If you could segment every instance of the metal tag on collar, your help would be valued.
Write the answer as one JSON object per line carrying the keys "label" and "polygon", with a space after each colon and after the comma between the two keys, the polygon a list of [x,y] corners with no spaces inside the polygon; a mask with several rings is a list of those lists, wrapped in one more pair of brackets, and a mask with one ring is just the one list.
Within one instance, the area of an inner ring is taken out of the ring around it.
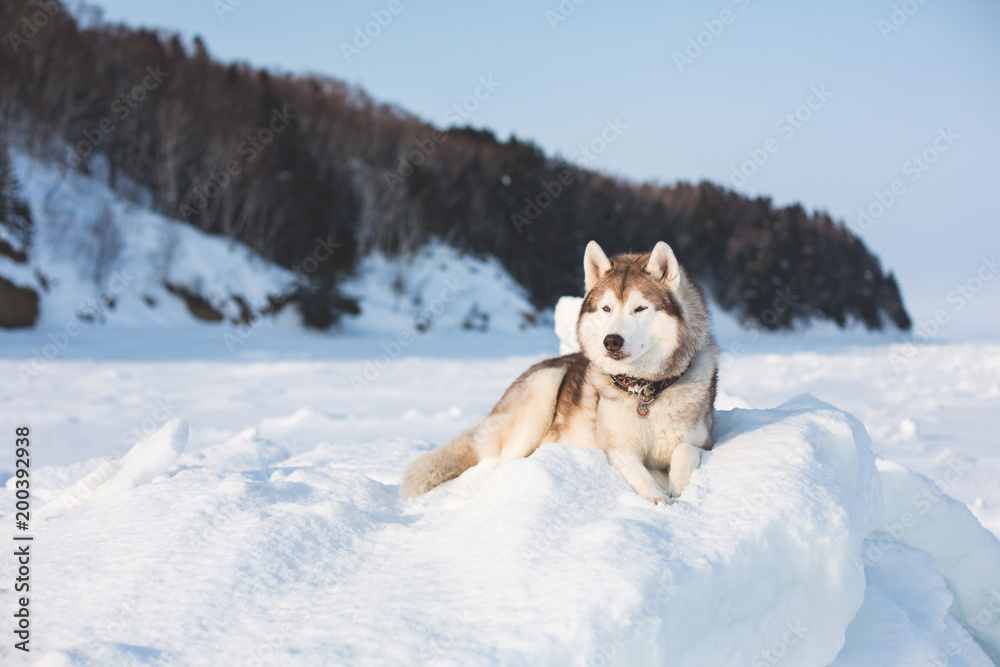
{"label": "metal tag on collar", "polygon": [[646,384],[638,391],[639,399],[639,403],[636,409],[638,416],[645,417],[649,415],[649,404],[654,398],[652,385]]}

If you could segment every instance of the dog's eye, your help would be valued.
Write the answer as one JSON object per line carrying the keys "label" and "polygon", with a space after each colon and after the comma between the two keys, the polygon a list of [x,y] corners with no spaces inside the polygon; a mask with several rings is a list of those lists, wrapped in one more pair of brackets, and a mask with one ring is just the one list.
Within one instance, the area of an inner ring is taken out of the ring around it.
{"label": "dog's eye", "polygon": [[606,305],[601,309],[605,312],[611,312],[611,308],[610,307]]}
{"label": "dog's eye", "polygon": [[645,306],[638,306],[635,310],[634,312],[637,313],[647,310],[647,307]]}

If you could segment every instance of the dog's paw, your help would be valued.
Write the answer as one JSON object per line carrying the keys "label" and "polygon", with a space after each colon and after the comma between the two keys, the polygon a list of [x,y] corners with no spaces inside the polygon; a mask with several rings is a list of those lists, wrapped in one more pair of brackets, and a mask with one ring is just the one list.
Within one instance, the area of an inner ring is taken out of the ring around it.
{"label": "dog's paw", "polygon": [[654,504],[657,505],[668,505],[671,503],[671,499],[667,496],[660,494],[649,496],[645,497]]}
{"label": "dog's paw", "polygon": [[672,499],[679,498],[687,484],[687,482],[681,484],[672,479],[668,481],[667,490],[667,496]]}

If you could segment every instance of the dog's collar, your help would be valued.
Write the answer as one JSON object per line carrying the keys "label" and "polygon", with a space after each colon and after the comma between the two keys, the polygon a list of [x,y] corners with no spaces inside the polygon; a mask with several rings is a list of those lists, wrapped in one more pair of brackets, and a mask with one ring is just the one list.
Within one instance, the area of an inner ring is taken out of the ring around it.
{"label": "dog's collar", "polygon": [[639,398],[639,404],[637,408],[637,414],[644,416],[648,415],[648,404],[657,398],[661,393],[681,379],[691,366],[690,361],[688,365],[679,375],[655,381],[650,381],[622,374],[610,376],[615,386],[624,391],[637,394]]}

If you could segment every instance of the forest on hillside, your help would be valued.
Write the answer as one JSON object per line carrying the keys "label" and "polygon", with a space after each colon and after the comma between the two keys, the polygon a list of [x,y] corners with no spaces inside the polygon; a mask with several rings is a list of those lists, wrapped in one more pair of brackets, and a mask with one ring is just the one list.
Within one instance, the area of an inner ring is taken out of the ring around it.
{"label": "forest on hillside", "polygon": [[[124,193],[148,192],[156,209],[208,232],[236,239],[283,266],[297,268],[301,282],[296,298],[308,321],[322,329],[356,306],[338,291],[338,283],[371,251],[406,256],[434,237],[475,255],[493,254],[524,287],[537,307],[551,307],[559,296],[582,291],[582,249],[594,238],[609,252],[650,249],[658,239],[671,243],[682,262],[724,310],[734,312],[743,322],[775,330],[818,319],[861,323],[869,329],[911,327],[897,283],[858,237],[823,212],[809,213],[798,205],[778,209],[766,198],[750,199],[712,183],[638,184],[612,178],[545,154],[532,143],[468,127],[438,128],[394,106],[377,103],[362,91],[331,78],[285,74],[214,60],[199,38],[187,46],[178,35],[97,22],[84,27],[56,0],[5,0],[0,7],[0,127],[12,142],[73,169],[90,171],[99,157],[106,159],[110,184]],[[310,272],[300,268],[320,243],[334,250]]]}

